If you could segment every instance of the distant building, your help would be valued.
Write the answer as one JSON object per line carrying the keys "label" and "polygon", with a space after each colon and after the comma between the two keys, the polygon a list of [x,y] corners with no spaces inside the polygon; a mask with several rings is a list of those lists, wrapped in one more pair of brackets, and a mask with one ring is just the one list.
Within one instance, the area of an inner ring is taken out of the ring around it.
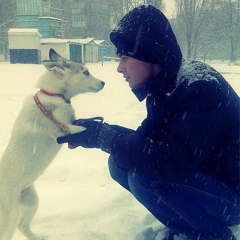
{"label": "distant building", "polygon": [[[109,0],[83,0],[79,1],[47,0],[16,0],[17,11],[16,9],[17,17],[16,28],[27,29],[38,29],[43,39],[55,38],[66,39],[89,39],[91,38],[97,40],[99,39],[103,42],[89,42],[82,51],[85,54],[83,59],[87,62],[92,62],[101,61],[104,56],[110,56],[115,54],[115,51],[112,45],[110,45],[109,33],[118,21],[122,15],[122,1],[115,0],[110,3]],[[72,47],[76,51],[80,51],[80,46],[74,43],[76,45],[71,44],[71,53],[73,53]],[[90,51],[92,55],[90,59]]]}
{"label": "distant building", "polygon": [[17,22],[16,27],[19,28],[24,28],[24,29],[28,28],[32,29],[33,28],[37,28],[41,34],[43,38],[62,38],[64,34],[65,30],[66,22],[66,10],[64,9],[56,8],[52,7],[51,0],[17,0]]}
{"label": "distant building", "polygon": [[104,39],[109,42],[109,33],[110,31],[118,21],[122,15],[122,1],[118,0],[109,2],[109,0],[93,0],[70,1],[48,0],[16,0],[17,6],[17,19],[16,28],[37,28],[43,37],[44,38],[82,38],[93,37],[96,39]]}
{"label": "distant building", "polygon": [[68,24],[67,36],[73,38],[82,38],[93,37],[97,39],[102,39],[109,40],[109,33],[111,29],[112,29],[114,25],[119,19],[115,17],[119,15],[122,16],[122,1],[117,0],[113,3],[109,3],[109,0],[82,0],[80,1],[76,1],[72,3],[70,8],[68,11],[69,13]]}
{"label": "distant building", "polygon": [[38,29],[35,29],[11,28],[8,32],[9,47],[10,57],[10,61],[12,64],[19,63],[23,63],[40,64],[41,62],[41,43],[40,41],[42,36],[41,35],[38,31]]}

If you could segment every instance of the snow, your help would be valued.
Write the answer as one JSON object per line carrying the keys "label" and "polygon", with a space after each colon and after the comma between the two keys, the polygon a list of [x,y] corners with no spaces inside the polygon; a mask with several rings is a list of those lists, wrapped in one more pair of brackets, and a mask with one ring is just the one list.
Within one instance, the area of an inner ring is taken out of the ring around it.
{"label": "snow", "polygon": [[[151,235],[150,227],[157,229],[162,226],[149,212],[126,191],[119,186],[109,175],[107,161],[109,155],[99,150],[78,148],[70,151],[65,144],[50,166],[35,183],[40,202],[38,211],[32,223],[32,229],[38,233],[49,236],[49,240],[77,240],[81,239],[88,240],[117,240],[148,239],[142,235]],[[136,129],[146,116],[145,102],[140,103],[131,91],[121,75],[116,70],[117,62],[106,62],[102,67],[101,63],[87,64],[92,74],[106,82],[105,89],[98,93],[90,93],[79,95],[72,99],[72,103],[75,109],[77,118],[85,118],[97,116],[103,116],[106,122]],[[26,95],[36,93],[35,84],[39,77],[45,70],[43,65],[0,63],[0,109],[1,113],[0,124],[1,140],[0,158],[3,153],[10,137],[12,127]],[[240,95],[240,71],[239,66],[229,66],[225,63],[211,63],[212,66],[221,72]],[[24,238],[17,230],[12,240],[23,240]]]}
{"label": "snow", "polygon": [[42,35],[40,33],[39,35],[38,29],[29,29],[25,28],[27,29],[19,28],[12,28],[7,32],[10,33],[12,35],[16,34],[17,35],[23,35],[21,34],[28,35],[26,34],[31,35],[36,35],[36,34],[40,36]]}

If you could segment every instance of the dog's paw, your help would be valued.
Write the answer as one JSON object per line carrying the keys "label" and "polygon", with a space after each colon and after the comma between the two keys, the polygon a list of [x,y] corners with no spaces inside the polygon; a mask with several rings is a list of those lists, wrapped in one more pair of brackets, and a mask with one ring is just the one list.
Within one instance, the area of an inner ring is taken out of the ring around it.
{"label": "dog's paw", "polygon": [[86,128],[81,126],[69,125],[67,127],[71,134],[72,134],[84,131],[85,129],[86,131]]}
{"label": "dog's paw", "polygon": [[35,235],[31,237],[26,238],[29,240],[48,240],[49,239],[48,236],[41,236]]}
{"label": "dog's paw", "polygon": [[39,240],[48,240],[49,239],[48,236],[40,236],[36,239]]}

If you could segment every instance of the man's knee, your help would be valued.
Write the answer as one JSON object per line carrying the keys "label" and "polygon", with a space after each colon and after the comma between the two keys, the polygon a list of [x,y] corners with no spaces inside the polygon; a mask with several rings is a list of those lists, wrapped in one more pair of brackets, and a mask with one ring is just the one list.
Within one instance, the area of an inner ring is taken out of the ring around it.
{"label": "man's knee", "polygon": [[123,187],[129,191],[130,191],[128,183],[128,171],[124,169],[117,165],[117,164],[112,156],[110,156],[108,161],[109,171],[112,178],[113,179],[117,182]]}
{"label": "man's knee", "polygon": [[116,173],[116,166],[114,160],[112,156],[110,156],[108,160],[108,162],[109,172],[112,178],[116,181],[117,181],[116,178],[117,178]]}

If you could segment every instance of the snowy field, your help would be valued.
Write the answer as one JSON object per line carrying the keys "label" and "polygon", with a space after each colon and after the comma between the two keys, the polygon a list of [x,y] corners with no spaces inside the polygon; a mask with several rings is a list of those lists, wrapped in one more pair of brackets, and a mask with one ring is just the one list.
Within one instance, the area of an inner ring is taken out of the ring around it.
{"label": "snowy field", "polygon": [[[149,227],[159,228],[161,226],[131,195],[112,180],[109,174],[107,165],[108,155],[100,150],[78,148],[70,151],[65,144],[46,172],[36,181],[36,187],[40,200],[39,208],[32,224],[32,229],[38,233],[49,236],[49,240],[132,240],[145,229]],[[89,69],[94,76],[106,82],[104,90],[98,93],[82,94],[72,99],[72,103],[75,109],[77,118],[85,118],[97,116],[103,116],[106,122],[116,124],[135,129],[146,116],[145,102],[140,103],[130,90],[122,75],[116,72],[117,63],[110,63],[88,64]],[[20,110],[25,96],[36,92],[35,85],[38,78],[45,70],[43,65],[19,64],[0,63],[0,130],[1,134],[0,145],[0,156],[2,155],[10,137],[12,126]],[[220,71],[240,95],[240,66],[230,66],[226,63],[210,63],[213,67]],[[13,240],[25,240],[22,235],[16,230]]]}

